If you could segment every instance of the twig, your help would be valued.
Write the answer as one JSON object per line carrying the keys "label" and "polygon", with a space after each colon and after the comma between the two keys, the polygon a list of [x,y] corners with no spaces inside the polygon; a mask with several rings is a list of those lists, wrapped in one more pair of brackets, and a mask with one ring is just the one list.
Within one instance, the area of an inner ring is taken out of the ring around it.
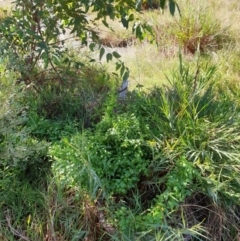
{"label": "twig", "polygon": [[14,229],[11,224],[11,219],[9,213],[9,209],[7,212],[6,219],[8,226],[9,227],[11,232],[16,236],[21,238],[22,239],[26,241],[30,241],[30,239],[29,239],[25,236],[21,234],[18,230]]}

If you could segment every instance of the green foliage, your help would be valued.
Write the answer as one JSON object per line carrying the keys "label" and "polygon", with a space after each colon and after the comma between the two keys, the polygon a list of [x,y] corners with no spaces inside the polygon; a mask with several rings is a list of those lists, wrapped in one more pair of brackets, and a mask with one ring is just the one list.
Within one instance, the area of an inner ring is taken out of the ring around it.
{"label": "green foliage", "polygon": [[64,63],[65,58],[70,59],[76,63],[80,61],[85,62],[86,60],[77,56],[73,53],[65,53],[65,57],[61,62],[61,70],[60,68],[62,79],[53,71],[47,71],[38,76],[39,80],[33,85],[28,86],[25,102],[29,105],[29,117],[28,124],[31,129],[32,127],[32,134],[39,137],[42,136],[44,139],[44,132],[46,135],[46,139],[57,139],[69,129],[69,134],[75,132],[77,128],[88,127],[92,126],[100,120],[103,110],[103,104],[107,96],[107,92],[114,87],[116,77],[107,73],[105,67],[98,66],[96,63],[87,63],[79,69],[74,66]]}
{"label": "green foliage", "polygon": [[[121,115],[110,119],[106,118],[97,126],[94,133],[88,132],[84,133],[83,137],[79,136],[74,137],[70,142],[66,140],[60,144],[56,144],[51,150],[50,154],[59,160],[54,165],[57,171],[69,169],[67,167],[71,162],[74,167],[71,175],[68,170],[68,176],[75,180],[79,174],[79,170],[89,165],[93,168],[99,178],[100,178],[102,187],[109,193],[124,194],[136,185],[139,180],[140,175],[147,174],[148,159],[148,153],[149,153],[143,140],[143,135],[141,126],[135,116]],[[84,180],[82,176],[79,179]]]}
{"label": "green foliage", "polygon": [[[138,114],[143,119],[148,122],[149,129],[151,130],[155,137],[151,144],[154,148],[153,171],[154,176],[162,175],[162,170],[167,170],[167,174],[163,180],[164,188],[160,186],[159,193],[153,201],[146,216],[142,215],[145,220],[147,225],[155,225],[169,217],[169,221],[181,203],[189,196],[193,195],[196,190],[200,190],[211,198],[212,202],[218,203],[222,200],[230,200],[239,206],[239,192],[236,188],[239,182],[238,174],[239,162],[239,120],[238,111],[239,107],[228,95],[217,88],[217,84],[214,80],[215,69],[207,67],[205,71],[201,72],[199,68],[194,73],[189,67],[185,67],[181,62],[179,72],[175,72],[169,80],[171,85],[164,88],[155,89],[146,98],[142,98],[139,106],[135,103],[131,110]],[[152,183],[157,182],[158,178],[153,178]]]}
{"label": "green foliage", "polygon": [[60,140],[61,138],[73,135],[81,126],[76,122],[73,120],[57,120],[45,119],[42,117],[32,115],[31,114],[27,124],[31,129],[31,131],[30,135],[35,138],[39,140],[44,140],[50,142],[54,142]]}
{"label": "green foliage", "polygon": [[[2,174],[6,175],[9,171],[11,173],[14,169],[18,172],[26,171],[29,165],[33,167],[38,161],[42,162],[42,157],[45,157],[47,144],[43,142],[39,143],[35,140],[30,138],[29,129],[25,127],[27,120],[27,107],[22,105],[22,102],[24,94],[22,87],[18,86],[17,88],[15,85],[15,77],[10,71],[9,74],[2,75],[1,82],[1,91],[0,96],[2,105],[0,112],[1,116],[0,121],[0,129],[1,143],[0,141],[1,149],[1,170]],[[4,69],[5,68],[1,69],[1,74],[4,74]]]}
{"label": "green foliage", "polygon": [[[152,237],[156,234],[163,239],[172,237],[176,240],[184,240],[185,235],[200,238],[206,234],[200,224],[202,220],[194,221],[193,226],[185,226],[184,214],[181,221],[177,217],[183,202],[201,190],[212,202],[217,204],[224,200],[239,205],[238,177],[239,141],[239,124],[238,107],[226,93],[222,93],[215,80],[217,70],[213,67],[199,67],[199,62],[196,70],[184,65],[180,56],[180,67],[169,79],[169,85],[154,89],[148,93],[132,93],[129,104],[125,106],[120,104],[113,98],[108,101],[108,106],[104,117],[94,130],[77,135],[70,140],[66,139],[54,145],[50,152],[56,161],[53,168],[55,176],[59,177],[64,185],[83,188],[84,191],[90,190],[91,197],[97,198],[100,193],[104,194],[101,198],[106,198],[109,194],[121,201],[109,204],[113,210],[109,218],[117,227],[123,239],[130,238],[140,232],[139,237]],[[179,223],[185,227],[179,228]],[[179,221],[173,222],[174,218]],[[146,230],[150,231],[144,234]]]}
{"label": "green foliage", "polygon": [[[153,199],[146,215],[141,214],[140,222],[142,228],[160,223],[169,218],[167,222],[171,222],[171,218],[185,199],[200,190],[211,198],[212,202],[218,203],[222,200],[230,200],[239,206],[239,191],[235,188],[238,186],[239,180],[237,176],[239,165],[238,161],[239,157],[239,120],[238,111],[239,107],[226,93],[218,89],[214,78],[215,68],[207,67],[204,71],[198,68],[194,71],[180,63],[179,72],[175,72],[169,80],[171,85],[164,88],[156,88],[150,93],[151,94],[136,100],[141,102],[129,106],[131,112],[135,113],[141,121],[147,123],[155,139],[149,142],[153,149],[154,153],[152,164],[152,175],[150,183],[159,183],[156,198]],[[164,171],[168,173],[163,178],[159,180],[158,176],[162,176]],[[156,193],[156,189],[153,188],[151,192]]]}
{"label": "green foliage", "polygon": [[187,161],[183,156],[181,159],[177,160],[175,165],[172,169],[167,175],[166,182],[165,181],[166,188],[164,192],[158,195],[154,201],[155,204],[153,206],[149,211],[149,213],[146,217],[146,223],[155,223],[162,222],[165,217],[170,213],[171,213],[179,208],[179,204],[184,201],[186,197],[191,195],[191,194],[198,189],[194,189],[194,181],[199,175],[192,162]]}
{"label": "green foliage", "polygon": [[[43,1],[17,0],[15,3],[15,8],[11,16],[7,17],[2,20],[0,26],[1,44],[1,51],[3,54],[6,50],[12,52],[17,60],[14,68],[21,73],[22,80],[28,84],[34,81],[34,72],[43,62],[45,70],[50,67],[60,76],[61,76],[57,68],[60,59],[63,53],[65,39],[59,39],[60,35],[65,36],[67,27],[72,32],[70,33],[76,35],[83,46],[92,41],[98,44],[99,38],[98,34],[92,27],[97,21],[101,19],[106,27],[110,29],[107,19],[114,20],[119,19],[125,28],[129,28],[129,23],[135,21],[133,25],[132,30],[140,40],[144,38],[144,32],[151,31],[148,25],[139,21],[139,19],[135,19],[133,11],[138,8],[139,2],[135,5],[135,1],[129,0],[124,2],[111,0],[107,2],[102,0],[88,1],[84,0],[78,1],[53,2],[49,0]],[[116,57],[116,59],[122,66],[123,71],[121,73],[122,77],[130,71]],[[176,2],[169,0],[170,12],[174,14]],[[96,17],[90,21],[86,15],[90,12],[97,13]],[[99,46],[100,51],[99,55],[100,61],[103,56],[105,51],[103,47]],[[108,53],[107,60],[109,61],[115,54]],[[167,1],[161,1],[161,6],[163,9]],[[93,50],[93,42],[89,48]]]}
{"label": "green foliage", "polygon": [[[124,194],[138,183],[140,175],[144,174],[146,175],[148,163],[148,151],[145,145],[143,128],[137,119],[134,115],[120,115],[115,118],[109,119],[104,119],[98,126],[89,146],[89,152],[92,153],[97,152],[94,156],[90,155],[91,160],[100,176],[105,178],[104,185],[109,192],[119,193]],[[99,157],[103,161],[98,168]]]}
{"label": "green foliage", "polygon": [[[49,158],[53,160],[52,171],[54,181],[58,186],[58,197],[52,189],[46,196],[50,213],[48,213],[48,226],[63,230],[58,235],[71,239],[75,234],[82,238],[87,236],[87,232],[102,235],[103,230],[109,234],[104,227],[108,225],[114,227],[116,239],[131,240],[135,238],[141,240],[183,240],[187,237],[206,240],[208,236],[203,227],[208,225],[210,218],[196,211],[191,214],[193,218],[189,222],[184,203],[190,199],[192,203],[188,204],[209,210],[209,206],[213,205],[217,206],[232,205],[231,211],[234,215],[231,220],[235,223],[239,202],[239,127],[238,102],[234,101],[231,94],[218,87],[216,67],[202,66],[199,61],[194,68],[184,64],[180,56],[180,65],[178,70],[174,70],[167,86],[156,87],[148,92],[134,91],[130,93],[127,102],[119,102],[114,90],[105,101],[105,112],[99,123],[91,129],[78,133],[74,123],[45,119],[34,112],[34,108],[30,105],[31,112],[21,107],[25,103],[29,103],[23,88],[19,94],[14,82],[14,75],[11,82],[3,78],[1,93],[2,102],[1,135],[1,196],[2,210],[11,210],[11,216],[16,215],[16,225],[23,220],[31,220],[29,214],[24,212],[36,197],[40,201],[38,211],[45,215],[43,200],[38,198],[39,192],[32,189],[45,184],[50,165]],[[92,232],[91,227],[95,226],[102,208],[104,217],[99,229]],[[71,212],[67,203],[82,206],[81,210]],[[226,230],[236,233],[236,227],[225,221]],[[206,199],[205,204],[194,198],[199,193]],[[46,158],[47,144],[44,140],[53,142]],[[23,213],[17,209],[19,201],[24,208]],[[32,217],[36,218],[35,208],[29,210]],[[25,195],[30,201],[26,204],[21,194]],[[67,222],[75,223],[72,231]],[[54,207],[53,202],[58,202],[61,208]],[[13,123],[5,129],[5,122]],[[225,231],[224,236],[229,237],[230,233]],[[19,109],[23,112],[14,112],[15,108]],[[14,194],[19,196],[18,204]],[[11,80],[11,75],[6,75],[7,79]],[[25,191],[30,190],[28,197]],[[19,193],[15,190],[19,186]],[[7,189],[11,185],[11,190]]]}
{"label": "green foliage", "polygon": [[177,19],[170,31],[177,41],[179,45],[183,47],[184,51],[192,53],[192,54],[198,51],[204,53],[211,51],[215,51],[219,49],[222,49],[224,45],[231,43],[231,35],[228,29],[222,29],[221,25],[218,19],[214,18],[213,12],[206,8],[202,7],[200,9],[190,8],[186,9],[178,20]]}
{"label": "green foliage", "polygon": [[[94,41],[89,46],[91,50],[98,48],[97,41],[94,31],[86,21],[92,22],[85,16],[89,9],[98,12],[97,18],[103,18],[104,24],[108,25],[106,16],[115,19],[119,17],[126,28],[131,21],[137,20],[131,9],[137,6],[129,1],[90,1],[71,2],[71,4],[37,1],[36,9],[40,14],[42,26],[46,25],[51,13],[55,12],[51,19],[57,19],[59,31],[47,33],[43,27],[41,36],[40,32],[27,32],[26,22],[34,23],[28,13],[36,1],[16,1],[30,6],[18,6],[12,18],[6,18],[2,24],[7,28],[1,30],[10,33],[1,39],[1,49],[8,57],[11,64],[5,62],[3,55],[0,60],[0,162],[0,239],[7,240],[141,240],[145,241],[154,240],[236,240],[239,232],[240,183],[239,172],[240,135],[239,130],[239,103],[238,85],[225,86],[216,68],[201,63],[184,65],[181,55],[179,69],[171,69],[173,75],[167,75],[168,85],[154,88],[144,92],[137,90],[128,93],[126,100],[118,100],[115,86],[112,82],[112,75],[107,74],[105,69],[87,63],[90,58],[87,54],[81,59],[55,46],[58,34],[68,26],[78,33],[83,44],[85,44],[85,33],[90,32]],[[201,48],[202,41],[198,37],[210,33],[215,37],[213,29],[208,28],[211,18],[194,17],[194,21],[200,22],[202,27],[196,41],[198,50],[207,52],[216,43],[223,44],[223,38]],[[129,78],[129,73],[117,52],[108,53],[100,47],[99,57],[104,59],[105,53],[108,62],[117,59],[116,68],[124,78]],[[180,44],[184,46],[183,38],[196,34],[191,27],[198,29],[196,25],[183,16],[181,26],[186,26],[175,32]],[[177,6],[174,1],[159,1],[160,6],[165,9],[167,4],[173,14]],[[136,21],[135,30],[143,37],[144,26]],[[17,81],[18,73],[8,70],[12,68],[19,71],[27,86]],[[27,60],[32,59],[39,61],[43,59],[45,67]],[[86,27],[85,32],[73,28],[80,23],[80,28]],[[76,10],[78,17],[73,12],[74,7],[85,6]],[[238,73],[235,57],[234,72]],[[13,22],[20,25],[9,28]],[[49,175],[52,162],[52,173]],[[216,29],[220,26],[212,24]],[[26,15],[24,19],[21,10]],[[30,47],[36,44],[36,49]],[[48,66],[47,71],[41,71]]]}
{"label": "green foliage", "polygon": [[48,144],[44,141],[38,141],[30,137],[30,129],[26,127],[28,107],[23,105],[23,100],[25,95],[24,86],[20,85],[15,86],[16,77],[14,73],[6,70],[7,61],[2,58],[0,68],[0,87],[0,100],[1,104],[0,109],[0,208],[1,234],[9,240],[13,240],[13,236],[24,236],[19,228],[20,223],[22,229],[26,230],[26,235],[30,237],[34,236],[42,239],[41,230],[40,226],[34,235],[31,231],[30,224],[34,225],[34,222],[41,219],[36,212],[36,206],[39,212],[43,212],[44,206],[43,197],[39,190],[46,184],[46,179],[49,173],[50,168],[50,164],[47,158],[47,152]]}

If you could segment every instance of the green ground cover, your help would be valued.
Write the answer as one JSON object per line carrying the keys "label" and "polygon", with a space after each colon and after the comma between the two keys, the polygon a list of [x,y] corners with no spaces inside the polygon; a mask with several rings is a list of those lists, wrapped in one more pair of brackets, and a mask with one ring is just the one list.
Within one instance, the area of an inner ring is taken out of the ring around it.
{"label": "green ground cover", "polygon": [[[240,5],[237,0],[221,1],[212,0],[205,3],[193,0],[180,0],[181,18],[177,12],[172,16],[168,11],[162,12],[154,1],[154,10],[143,0],[143,10],[137,15],[152,27],[152,34],[146,32],[143,40],[139,40],[131,32],[122,28],[116,20],[111,22],[113,33],[100,22],[90,27],[99,32],[99,41],[105,45],[105,51],[90,45],[93,50],[69,44],[69,48],[46,69],[42,67],[46,62],[35,66],[31,69],[24,67],[22,60],[27,60],[23,50],[28,47],[16,35],[6,36],[5,30],[1,30],[0,63],[0,241],[30,240],[61,241],[135,240],[178,241],[215,241],[238,241],[240,237],[240,91],[239,80],[240,66],[239,62],[240,50],[239,27]],[[121,79],[114,71],[116,66],[124,73],[126,65],[130,71],[130,86],[125,100],[120,100],[117,94]],[[0,15],[1,22],[13,13],[2,11]],[[13,50],[21,47],[22,59],[16,56]],[[4,42],[4,36],[15,44],[9,49],[8,42]],[[101,61],[91,61],[100,55],[104,56]],[[114,57],[123,62],[108,61]],[[115,51],[111,58],[106,54]]]}

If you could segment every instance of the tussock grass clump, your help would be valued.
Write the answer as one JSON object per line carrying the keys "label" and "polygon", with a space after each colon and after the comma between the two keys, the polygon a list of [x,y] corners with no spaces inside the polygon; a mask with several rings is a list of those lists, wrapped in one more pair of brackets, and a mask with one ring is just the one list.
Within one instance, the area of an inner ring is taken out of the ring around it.
{"label": "tussock grass clump", "polygon": [[207,8],[201,8],[201,6],[198,10],[190,8],[183,12],[181,17],[176,21],[175,26],[172,26],[170,33],[175,37],[177,41],[183,48],[185,52],[193,54],[198,51],[202,53],[206,52],[215,51],[223,48],[223,47],[231,42],[230,32],[226,29],[223,29],[220,22],[216,19],[214,17],[213,13]]}
{"label": "tussock grass clump", "polygon": [[232,34],[229,29],[231,27],[222,27],[224,26],[215,15],[209,6],[203,6],[202,4],[188,1],[190,5],[195,3],[196,7],[185,6],[183,3],[180,3],[181,9],[181,15],[172,17],[167,15],[162,16],[159,11],[155,11],[149,12],[143,15],[143,19],[151,25],[160,51],[168,57],[174,56],[177,54],[179,46],[183,48],[185,54],[193,54],[199,51],[201,53],[207,53],[219,50],[227,46],[234,41]]}

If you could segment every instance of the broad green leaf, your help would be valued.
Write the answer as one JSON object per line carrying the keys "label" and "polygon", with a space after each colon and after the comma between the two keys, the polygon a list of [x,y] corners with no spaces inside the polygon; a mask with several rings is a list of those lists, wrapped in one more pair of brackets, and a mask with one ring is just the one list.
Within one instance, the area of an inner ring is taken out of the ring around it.
{"label": "broad green leaf", "polygon": [[136,28],[136,37],[140,39],[141,40],[143,40],[144,36],[143,38],[143,33],[142,28],[139,24]]}
{"label": "broad green leaf", "polygon": [[94,49],[96,45],[95,43],[91,43],[89,46],[89,47],[91,51],[94,51]]}
{"label": "broad green leaf", "polygon": [[128,21],[133,21],[134,19],[134,14],[130,14],[129,19],[128,17]]}
{"label": "broad green leaf", "polygon": [[121,68],[122,64],[121,64],[117,62],[116,65],[116,71],[117,71]]}
{"label": "broad green leaf", "polygon": [[86,65],[82,62],[77,61],[78,62],[74,62],[76,63],[74,64],[78,66],[79,69],[80,66],[83,67]]}
{"label": "broad green leaf", "polygon": [[37,45],[39,48],[44,49],[46,50],[47,48],[47,46],[45,42],[38,42]]}
{"label": "broad green leaf", "polygon": [[101,47],[100,52],[99,59],[101,60],[105,52],[105,48]]}
{"label": "broad green leaf", "polygon": [[153,35],[152,27],[151,26],[146,24],[147,25],[144,25],[145,30],[149,32],[149,33]]}
{"label": "broad green leaf", "polygon": [[119,57],[120,59],[121,55],[115,51],[112,53],[114,57],[118,59]]}
{"label": "broad green leaf", "polygon": [[112,4],[107,4],[106,8],[107,12],[108,16],[109,14],[110,19],[112,19],[112,21],[115,17],[114,10],[113,11],[114,8]]}
{"label": "broad green leaf", "polygon": [[125,16],[124,15],[121,19],[121,21],[123,25],[127,30],[129,26],[129,21],[127,20]]}
{"label": "broad green leaf", "polygon": [[91,32],[92,40],[94,41],[98,40],[98,34],[94,31]]}
{"label": "broad green leaf", "polygon": [[112,54],[110,53],[109,52],[106,56],[107,62],[111,61],[112,59]]}
{"label": "broad green leaf", "polygon": [[126,71],[125,72],[122,79],[125,80],[127,80],[129,77],[129,71],[128,70]]}
{"label": "broad green leaf", "polygon": [[52,54],[52,59],[55,65],[60,65],[61,62],[59,56],[55,54]]}

